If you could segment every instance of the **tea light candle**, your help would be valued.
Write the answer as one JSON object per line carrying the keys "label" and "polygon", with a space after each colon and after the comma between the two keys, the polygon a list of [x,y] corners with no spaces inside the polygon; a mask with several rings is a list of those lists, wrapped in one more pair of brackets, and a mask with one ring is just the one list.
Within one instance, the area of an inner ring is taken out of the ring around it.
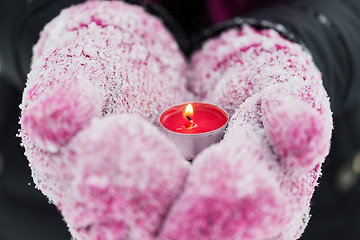
{"label": "tea light candle", "polygon": [[187,160],[191,160],[199,153],[208,146],[221,140],[222,138],[229,119],[228,114],[223,110],[215,105],[206,103],[195,102],[193,103],[178,105],[171,107],[163,112],[160,117],[160,122],[163,129],[168,136],[179,148],[183,155]]}

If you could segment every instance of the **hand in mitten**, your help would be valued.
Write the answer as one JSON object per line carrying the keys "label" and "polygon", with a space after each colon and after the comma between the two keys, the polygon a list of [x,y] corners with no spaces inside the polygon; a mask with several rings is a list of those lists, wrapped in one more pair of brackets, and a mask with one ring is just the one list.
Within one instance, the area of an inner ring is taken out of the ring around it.
{"label": "hand in mitten", "polygon": [[187,172],[188,164],[180,156],[176,149],[151,123],[155,123],[160,112],[169,105],[185,100],[189,94],[185,88],[186,63],[175,41],[159,19],[145,12],[143,8],[120,2],[98,2],[92,1],[65,10],[55,19],[47,25],[34,49],[34,56],[31,70],[23,97],[21,122],[22,126],[21,134],[36,185],[61,211],[73,236],[77,239],[151,239],[158,230],[170,206],[181,190]]}
{"label": "hand in mitten", "polygon": [[205,100],[215,102],[233,114],[227,132],[223,141],[200,154],[195,160],[191,169],[184,192],[170,213],[163,231],[164,239],[296,239],[301,235],[308,221],[310,200],[320,173],[320,166],[328,152],[332,126],[331,113],[327,95],[322,85],[321,77],[310,56],[297,45],[286,40],[273,30],[258,31],[246,26],[239,30],[229,30],[219,37],[209,40],[192,58],[193,79],[190,83],[191,89]]}
{"label": "hand in mitten", "polygon": [[[310,199],[320,173],[320,166],[328,151],[332,124],[328,99],[321,81],[321,76],[310,57],[299,45],[289,42],[272,30],[257,31],[246,25],[240,30],[230,30],[219,37],[207,41],[200,50],[193,55],[189,71],[175,41],[159,20],[139,7],[120,2],[98,2],[92,1],[65,10],[45,28],[35,49],[33,61],[22,103],[21,134],[36,185],[61,211],[75,239],[264,239],[295,239],[300,236],[308,220]],[[154,127],[160,112],[167,107],[191,98],[192,94],[186,90],[186,84],[200,100],[216,102],[232,114],[227,133],[221,142],[207,149],[194,159],[192,167],[186,163],[170,140]],[[185,80],[187,75],[191,76],[187,85]]]}

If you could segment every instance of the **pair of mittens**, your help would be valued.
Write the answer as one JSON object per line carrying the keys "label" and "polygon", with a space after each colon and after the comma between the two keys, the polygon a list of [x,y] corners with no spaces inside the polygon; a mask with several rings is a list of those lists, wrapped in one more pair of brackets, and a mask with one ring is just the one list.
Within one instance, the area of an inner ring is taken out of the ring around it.
{"label": "pair of mittens", "polygon": [[[307,224],[310,200],[320,173],[320,167],[329,149],[332,125],[329,101],[322,85],[321,75],[309,55],[300,46],[285,39],[273,30],[256,30],[249,26],[230,30],[205,42],[202,48],[192,55],[191,60],[187,63],[175,40],[158,18],[148,13],[141,7],[121,2],[91,1],[66,9],[46,26],[34,51],[32,66],[23,97],[21,122],[21,135],[36,185],[61,211],[74,239],[157,239],[162,240],[179,239],[297,239]],[[156,128],[160,112],[171,105],[191,99],[195,95],[199,100],[215,102],[232,114],[227,132],[221,142],[206,149],[196,157],[191,165],[182,158],[176,146]]]}

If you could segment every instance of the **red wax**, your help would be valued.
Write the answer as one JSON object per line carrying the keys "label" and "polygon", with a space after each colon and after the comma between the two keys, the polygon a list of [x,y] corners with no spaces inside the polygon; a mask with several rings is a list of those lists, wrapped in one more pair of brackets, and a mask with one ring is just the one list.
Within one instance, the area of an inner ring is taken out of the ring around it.
{"label": "red wax", "polygon": [[222,127],[227,123],[228,119],[228,115],[220,108],[214,105],[205,103],[191,103],[193,107],[193,114],[188,116],[191,118],[192,122],[184,115],[184,111],[187,105],[187,104],[180,105],[174,106],[164,111],[160,117],[160,123],[167,129],[171,131],[186,134],[196,134],[210,132]]}

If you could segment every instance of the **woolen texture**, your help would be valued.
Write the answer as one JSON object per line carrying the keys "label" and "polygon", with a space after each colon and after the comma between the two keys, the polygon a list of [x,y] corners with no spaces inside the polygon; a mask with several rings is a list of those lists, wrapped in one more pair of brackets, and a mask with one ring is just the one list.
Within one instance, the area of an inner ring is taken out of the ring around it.
{"label": "woolen texture", "polygon": [[[34,51],[32,67],[23,96],[21,123],[21,134],[36,185],[61,211],[73,237],[77,239],[156,239],[160,240],[201,239],[298,239],[309,221],[310,200],[321,172],[321,165],[329,150],[332,122],[329,100],[322,84],[321,74],[313,63],[311,56],[298,45],[283,38],[274,30],[256,30],[246,25],[240,29],[228,30],[218,37],[209,40],[186,62],[174,39],[158,19],[139,7],[120,2],[90,2],[67,9],[46,26]],[[191,167],[181,156],[176,146],[157,129],[157,120],[161,111],[174,104],[194,99],[216,103],[226,109],[231,115],[228,129],[222,141],[206,149],[195,158]]]}

